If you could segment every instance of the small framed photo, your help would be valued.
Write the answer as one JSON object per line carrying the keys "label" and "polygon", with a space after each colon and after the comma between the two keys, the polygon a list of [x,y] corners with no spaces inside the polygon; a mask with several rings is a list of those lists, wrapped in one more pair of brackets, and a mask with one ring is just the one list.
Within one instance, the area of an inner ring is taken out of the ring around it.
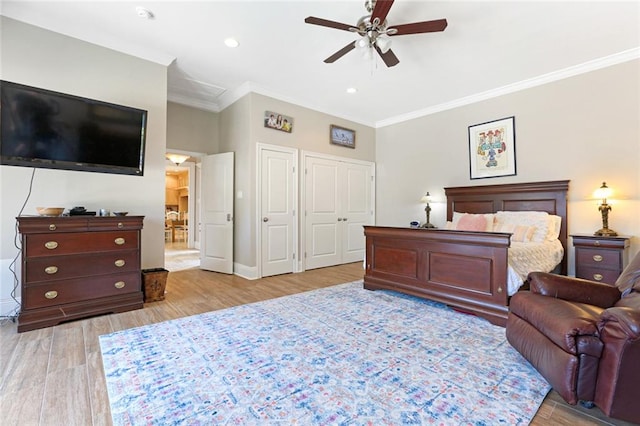
{"label": "small framed photo", "polygon": [[468,127],[469,139],[470,179],[476,179],[516,175],[515,136],[515,117],[512,116],[501,119],[474,125]]}
{"label": "small framed photo", "polygon": [[275,112],[269,111],[265,111],[264,120],[264,127],[291,133],[293,128],[293,118]]}
{"label": "small framed photo", "polygon": [[332,144],[339,145],[351,148],[355,148],[355,131],[334,125],[330,125],[330,143]]}

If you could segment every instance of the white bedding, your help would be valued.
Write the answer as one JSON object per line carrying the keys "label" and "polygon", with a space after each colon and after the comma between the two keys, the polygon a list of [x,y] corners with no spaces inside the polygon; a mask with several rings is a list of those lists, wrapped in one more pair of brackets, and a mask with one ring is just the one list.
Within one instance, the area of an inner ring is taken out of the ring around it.
{"label": "white bedding", "polygon": [[564,254],[564,250],[559,240],[545,241],[540,243],[524,242],[512,242],[508,252],[508,295],[511,296],[521,287],[529,272],[536,271],[550,272],[561,262]]}

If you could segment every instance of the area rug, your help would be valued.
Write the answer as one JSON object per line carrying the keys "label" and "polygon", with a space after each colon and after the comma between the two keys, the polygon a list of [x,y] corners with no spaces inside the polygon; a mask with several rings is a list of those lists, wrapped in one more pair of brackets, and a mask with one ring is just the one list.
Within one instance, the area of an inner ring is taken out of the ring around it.
{"label": "area rug", "polygon": [[466,425],[529,424],[551,386],[507,343],[504,329],[479,318],[455,312],[441,304],[392,292],[363,290],[362,280],[313,291],[164,322],[99,336],[112,417],[115,425],[177,425],[214,424],[237,425],[295,424],[310,425],[417,425],[421,424]]}

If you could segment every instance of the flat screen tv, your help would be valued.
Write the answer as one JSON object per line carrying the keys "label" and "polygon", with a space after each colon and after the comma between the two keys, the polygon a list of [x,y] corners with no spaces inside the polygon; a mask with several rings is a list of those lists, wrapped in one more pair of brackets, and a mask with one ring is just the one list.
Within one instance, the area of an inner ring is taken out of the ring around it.
{"label": "flat screen tv", "polygon": [[143,176],[147,111],[129,107],[28,86],[6,81],[0,81],[0,164],[7,165],[135,175]]}

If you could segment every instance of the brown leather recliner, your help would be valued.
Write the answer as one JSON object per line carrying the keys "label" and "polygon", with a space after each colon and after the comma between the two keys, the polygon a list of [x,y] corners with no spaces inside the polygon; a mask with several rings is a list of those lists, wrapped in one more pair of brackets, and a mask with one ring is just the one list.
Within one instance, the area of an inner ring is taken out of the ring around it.
{"label": "brown leather recliner", "polygon": [[640,253],[638,253],[613,286],[592,281],[540,272],[530,273],[528,279],[530,290],[517,292],[510,300],[510,308],[506,328],[506,336],[511,345],[526,358],[567,402],[574,405],[579,401],[596,404],[607,416],[640,424],[640,401],[638,395],[640,385]]}

